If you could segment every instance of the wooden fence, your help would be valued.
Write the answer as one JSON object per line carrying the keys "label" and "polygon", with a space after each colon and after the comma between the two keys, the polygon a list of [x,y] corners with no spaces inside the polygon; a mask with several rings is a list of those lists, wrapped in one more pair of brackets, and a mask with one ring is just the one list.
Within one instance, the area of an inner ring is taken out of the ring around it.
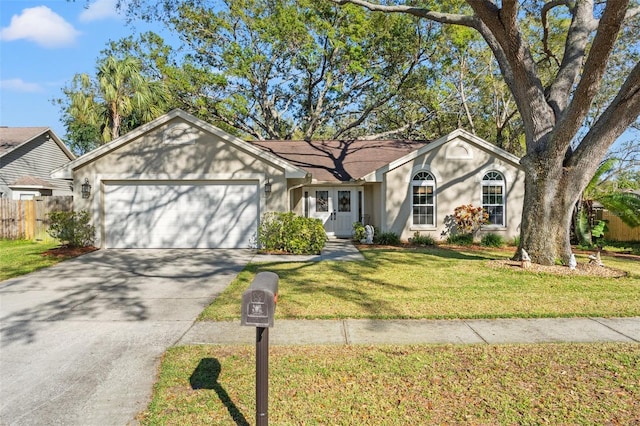
{"label": "wooden fence", "polygon": [[52,211],[56,211],[60,210],[69,211],[73,210],[73,197],[69,196],[58,196],[54,197],[42,197],[32,200],[20,200],[0,199],[0,239],[22,239],[42,241],[54,241],[47,232],[48,226],[48,213]]}
{"label": "wooden fence", "polygon": [[602,210],[602,216],[597,218],[599,219],[607,221],[607,226],[608,230],[605,234],[605,239],[612,241],[635,242],[640,241],[640,227],[631,228],[623,222],[619,217],[607,210]]}

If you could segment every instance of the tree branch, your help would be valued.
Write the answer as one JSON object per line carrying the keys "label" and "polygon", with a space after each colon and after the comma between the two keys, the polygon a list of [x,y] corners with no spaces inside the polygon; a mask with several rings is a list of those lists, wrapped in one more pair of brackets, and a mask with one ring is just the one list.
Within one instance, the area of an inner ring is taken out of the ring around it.
{"label": "tree branch", "polygon": [[629,0],[609,1],[606,6],[588,55],[586,62],[581,73],[581,78],[573,94],[572,100],[565,113],[560,118],[554,130],[555,149],[563,152],[567,150],[571,141],[580,128],[599,89],[612,50],[623,22]]}
{"label": "tree branch", "polygon": [[593,0],[586,0],[578,3],[571,11],[573,16],[567,35],[562,61],[553,83],[549,88],[548,95],[548,100],[549,104],[553,109],[557,119],[562,115],[568,103],[568,100],[583,63],[586,50],[589,40],[590,33],[596,28],[597,22],[593,15]]}
{"label": "tree branch", "polygon": [[[630,73],[617,95],[585,136],[571,157],[567,165],[573,170],[576,178],[581,175],[580,170],[591,163],[600,161],[603,154],[640,114],[640,62],[638,62]],[[587,180],[591,177],[587,176]]]}
{"label": "tree branch", "polygon": [[541,21],[543,28],[543,50],[546,56],[553,59],[559,67],[560,66],[560,62],[550,49],[548,43],[549,30],[547,16],[550,11],[554,8],[562,5],[566,6],[570,9],[570,5],[568,0],[557,0],[544,4],[541,13]]}
{"label": "tree branch", "polygon": [[554,125],[553,114],[546,100],[543,86],[537,73],[537,68],[530,49],[517,25],[516,19],[518,12],[517,1],[503,2],[507,8],[504,12],[491,1],[487,0],[466,0],[482,23],[477,28],[493,52],[500,66],[501,71],[517,105],[524,123],[528,152],[538,152],[544,149],[544,136],[550,132]]}
{"label": "tree branch", "polygon": [[640,14],[640,6],[636,6],[638,7],[635,7],[628,9],[625,15],[625,21],[627,21],[635,17]]}
{"label": "tree branch", "polygon": [[407,130],[414,126],[427,121],[431,118],[431,114],[419,120],[414,120],[406,123],[400,127],[383,132],[378,133],[359,137],[354,138],[358,140],[370,141],[385,138],[391,135],[395,135]]}
{"label": "tree branch", "polygon": [[348,3],[361,6],[373,11],[393,13],[405,13],[437,22],[447,24],[461,25],[475,28],[477,24],[476,17],[459,14],[442,13],[429,10],[430,9],[409,6],[399,5],[394,6],[377,4],[362,0],[328,0],[336,4],[343,5]]}

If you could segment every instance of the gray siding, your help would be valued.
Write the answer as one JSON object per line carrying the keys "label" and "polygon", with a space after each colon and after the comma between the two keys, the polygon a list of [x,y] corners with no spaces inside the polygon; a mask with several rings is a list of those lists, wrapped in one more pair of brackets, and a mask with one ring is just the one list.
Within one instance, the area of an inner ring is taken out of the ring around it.
{"label": "gray siding", "polygon": [[50,178],[50,172],[55,169],[71,161],[52,138],[47,140],[43,135],[19,147],[0,158],[0,192],[4,192],[6,197],[10,197],[11,190],[7,186],[23,176],[33,176],[48,182],[53,188],[53,196],[72,195],[71,182],[64,180]]}

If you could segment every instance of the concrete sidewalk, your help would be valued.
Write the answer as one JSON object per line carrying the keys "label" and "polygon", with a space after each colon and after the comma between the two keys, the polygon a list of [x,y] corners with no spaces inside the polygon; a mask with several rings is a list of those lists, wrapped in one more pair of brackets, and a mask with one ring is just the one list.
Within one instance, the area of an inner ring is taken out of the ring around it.
{"label": "concrete sidewalk", "polygon": [[[640,317],[625,318],[553,318],[529,319],[452,320],[276,320],[270,331],[270,344],[281,345],[416,344],[494,344],[572,342],[613,342],[640,343]],[[255,327],[241,327],[239,321],[231,322],[196,322],[179,341],[177,345],[196,344],[255,344]]]}

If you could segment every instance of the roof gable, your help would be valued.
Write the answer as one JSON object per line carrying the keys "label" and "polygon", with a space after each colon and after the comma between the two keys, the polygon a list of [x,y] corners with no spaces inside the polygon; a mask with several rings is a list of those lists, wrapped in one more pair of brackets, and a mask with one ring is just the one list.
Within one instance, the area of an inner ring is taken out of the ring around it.
{"label": "roof gable", "polygon": [[0,127],[0,157],[1,157],[36,139],[43,134],[48,133],[48,135],[58,146],[63,153],[72,161],[75,157],[50,128],[46,127]]}
{"label": "roof gable", "polygon": [[520,164],[520,158],[462,129],[457,129],[452,132],[401,157],[383,166],[362,178],[367,181],[382,181],[384,173],[399,167],[416,158],[438,148],[451,141],[460,140],[464,141],[481,149],[489,152],[493,155],[513,165],[518,168],[523,168]]}
{"label": "roof gable", "polygon": [[316,182],[348,182],[358,180],[393,161],[403,157],[425,146],[426,141],[391,140],[357,140],[285,141],[279,140],[277,141],[251,141],[252,144],[285,160],[295,166],[301,168],[310,173]]}
{"label": "roof gable", "polygon": [[185,121],[190,125],[209,133],[215,135],[226,142],[284,170],[287,178],[302,178],[306,176],[306,172],[298,167],[293,166],[279,157],[255,147],[251,144],[223,131],[218,128],[179,109],[175,109],[163,115],[152,121],[143,125],[120,137],[80,157],[64,166],[57,169],[52,172],[52,177],[61,178],[72,178],[74,170],[78,169],[95,160],[114,151],[119,148],[135,140],[144,134],[150,132],[159,127],[168,123],[172,120],[179,118]]}

